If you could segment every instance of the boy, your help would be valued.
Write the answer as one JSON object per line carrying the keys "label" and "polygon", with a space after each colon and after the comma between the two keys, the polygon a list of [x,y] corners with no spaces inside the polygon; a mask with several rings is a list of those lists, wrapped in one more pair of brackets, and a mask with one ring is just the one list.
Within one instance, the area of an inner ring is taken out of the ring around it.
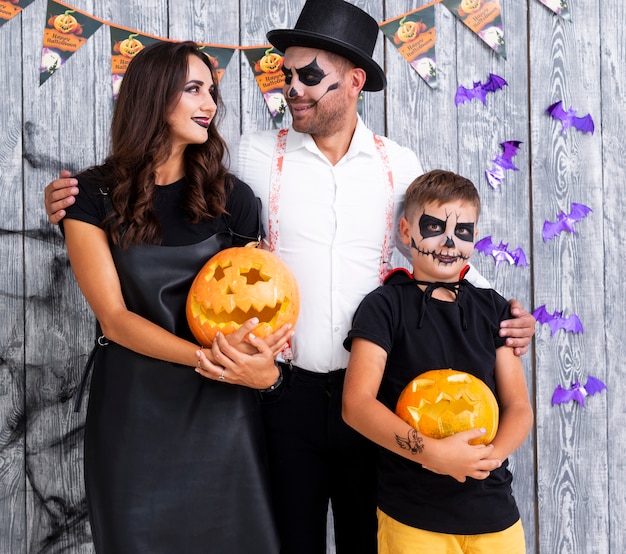
{"label": "boy", "polygon": [[[492,289],[477,289],[462,278],[476,239],[481,200],[472,182],[451,172],[435,170],[416,178],[407,190],[404,216],[400,222],[401,241],[411,247],[413,275],[404,270],[392,271],[383,285],[365,297],[356,313],[345,346],[351,351],[343,397],[343,417],[348,424],[379,445],[378,478],[378,554],[525,553],[524,533],[511,488],[512,478],[506,458],[523,443],[532,426],[533,417],[521,361],[497,334],[501,320],[511,318],[507,301]],[[482,379],[497,396],[500,412],[499,430],[491,445],[469,445],[470,440],[484,434],[484,429],[467,431],[439,440],[424,436],[393,413],[400,393],[411,380],[426,370],[447,368],[466,371]],[[504,460],[494,471],[486,470],[488,460]]]}

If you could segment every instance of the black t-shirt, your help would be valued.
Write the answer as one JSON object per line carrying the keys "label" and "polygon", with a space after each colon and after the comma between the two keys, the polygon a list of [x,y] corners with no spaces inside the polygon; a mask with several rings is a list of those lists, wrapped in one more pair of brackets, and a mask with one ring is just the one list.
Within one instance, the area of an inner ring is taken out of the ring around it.
{"label": "black t-shirt", "polygon": [[[229,231],[233,233],[233,246],[242,246],[264,236],[260,220],[260,203],[248,185],[231,175],[232,187],[226,201],[226,213],[215,218],[204,220],[196,224],[190,223],[188,215],[183,207],[183,199],[186,182],[184,178],[168,185],[155,187],[154,196],[154,205],[162,230],[162,246],[179,246],[195,244],[221,231]],[[77,176],[79,192],[75,203],[66,209],[67,218],[83,221],[100,227],[107,214],[105,198],[101,191],[103,187],[102,181],[96,178],[91,170]]]}
{"label": "black t-shirt", "polygon": [[[450,368],[467,372],[480,378],[496,393],[494,375],[496,349],[505,344],[505,339],[498,336],[500,321],[511,318],[508,302],[494,290],[477,288],[463,280],[456,302],[446,302],[431,298],[424,302],[424,294],[412,278],[405,271],[397,271],[390,276],[385,284],[368,295],[356,311],[352,328],[344,344],[349,350],[353,338],[363,338],[380,346],[389,354],[377,399],[394,412],[400,393],[411,380],[427,370]],[[384,513],[406,525],[435,532],[466,535],[501,531],[513,525],[520,517],[511,489],[512,476],[506,461],[485,480],[468,479],[463,484],[449,476],[439,475],[423,469],[421,465],[380,447],[378,469],[378,505]]]}

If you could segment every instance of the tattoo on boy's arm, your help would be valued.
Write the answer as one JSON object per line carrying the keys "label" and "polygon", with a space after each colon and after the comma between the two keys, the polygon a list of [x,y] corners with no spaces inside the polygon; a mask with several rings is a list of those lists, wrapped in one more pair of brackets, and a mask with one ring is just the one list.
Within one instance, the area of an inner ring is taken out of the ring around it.
{"label": "tattoo on boy's arm", "polygon": [[422,452],[424,448],[423,440],[415,429],[411,429],[407,435],[407,439],[403,438],[396,434],[395,437],[397,444],[403,449],[409,450],[413,454],[417,454]]}

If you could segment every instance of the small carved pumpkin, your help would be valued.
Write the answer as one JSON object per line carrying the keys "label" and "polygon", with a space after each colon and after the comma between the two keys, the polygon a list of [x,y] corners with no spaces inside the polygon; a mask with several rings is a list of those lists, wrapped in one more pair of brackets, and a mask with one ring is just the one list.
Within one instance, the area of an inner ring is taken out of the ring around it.
{"label": "small carved pumpkin", "polygon": [[261,58],[260,63],[260,68],[262,72],[267,73],[271,73],[279,71],[281,69],[283,62],[283,57],[277,53],[269,51]]}
{"label": "small carved pumpkin", "polygon": [[481,0],[462,0],[462,1],[458,9],[458,12],[461,17],[463,17],[477,10],[481,5]]}
{"label": "small carved pumpkin", "polygon": [[70,14],[73,10],[69,10],[62,14],[58,15],[54,17],[53,24],[55,29],[62,33],[67,34],[74,32],[80,26],[76,18]]}
{"label": "small carved pumpkin", "polygon": [[440,439],[462,431],[482,427],[486,429],[485,435],[469,442],[473,444],[489,444],[495,438],[499,421],[499,411],[497,402],[490,388],[480,379],[468,373],[450,369],[429,370],[414,379],[405,387],[398,400],[396,407],[396,414],[410,425],[425,435],[434,438]]}
{"label": "small carved pumpkin", "polygon": [[426,26],[423,22],[407,21],[402,25],[400,26],[397,32],[398,39],[402,42],[409,42],[416,39],[426,28]]}
{"label": "small carved pumpkin", "polygon": [[188,323],[195,338],[204,346],[210,346],[218,331],[228,335],[240,328],[243,323],[253,317],[259,317],[260,324],[252,331],[259,337],[265,337],[289,323],[295,325],[299,312],[299,292],[296,279],[284,262],[273,253],[259,248],[245,247],[232,247],[219,252],[206,263],[194,279],[187,298],[186,311]]}
{"label": "small carved pumpkin", "polygon": [[119,51],[123,56],[131,58],[133,57],[145,47],[139,40],[134,37],[138,36],[135,34],[131,34],[128,39],[122,40],[119,45]]}

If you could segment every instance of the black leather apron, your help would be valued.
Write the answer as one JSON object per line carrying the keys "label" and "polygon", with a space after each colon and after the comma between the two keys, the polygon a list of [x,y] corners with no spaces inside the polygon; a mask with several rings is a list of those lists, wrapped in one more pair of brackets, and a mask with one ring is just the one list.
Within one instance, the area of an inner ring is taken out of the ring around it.
{"label": "black leather apron", "polygon": [[[157,554],[162,553],[271,554],[279,551],[268,486],[265,447],[262,432],[258,393],[252,389],[215,382],[201,377],[190,367],[160,361],[137,354],[114,343],[97,350],[90,389],[85,438],[85,477],[90,518],[96,551],[100,554]],[[194,340],[186,322],[185,303],[190,284],[202,265],[215,253],[232,244],[230,234],[222,233],[195,245],[169,247],[145,245],[131,247],[126,251],[113,247],[112,251],[128,308],[180,336]]]}

